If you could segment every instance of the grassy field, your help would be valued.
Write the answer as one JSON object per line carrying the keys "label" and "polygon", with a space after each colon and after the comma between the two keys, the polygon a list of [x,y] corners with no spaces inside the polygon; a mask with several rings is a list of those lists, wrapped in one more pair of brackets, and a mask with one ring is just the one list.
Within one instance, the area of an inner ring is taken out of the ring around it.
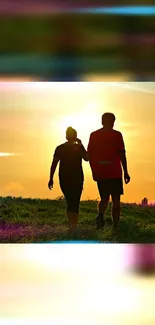
{"label": "grassy field", "polygon": [[[1,197],[0,214],[0,243],[48,243],[58,241],[65,241],[74,240],[73,238],[69,238],[67,234],[67,219],[65,215],[65,201],[60,198],[54,200],[28,199],[10,197],[4,198]],[[104,230],[96,231],[95,226],[96,211],[97,201],[87,200],[89,201],[82,201],[80,205],[79,232],[76,240],[81,241],[95,241],[109,243],[155,243],[155,206],[151,206],[143,207],[139,205],[122,203],[121,219],[119,228],[115,234],[112,232],[111,221],[111,202],[106,214],[106,225]]]}

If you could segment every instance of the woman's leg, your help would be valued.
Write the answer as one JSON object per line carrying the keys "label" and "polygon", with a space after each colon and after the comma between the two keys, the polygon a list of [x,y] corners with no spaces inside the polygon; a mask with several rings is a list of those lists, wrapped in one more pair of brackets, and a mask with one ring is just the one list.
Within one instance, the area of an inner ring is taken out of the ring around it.
{"label": "woman's leg", "polygon": [[71,185],[70,189],[70,193],[67,194],[69,194],[67,200],[68,207],[67,208],[67,213],[69,224],[69,228],[72,230],[76,230],[78,223],[79,211],[79,207],[81,195],[82,194],[83,184],[79,183],[81,184],[74,184],[73,188]]}
{"label": "woman's leg", "polygon": [[78,213],[74,213],[74,212],[67,211],[68,220],[69,224],[69,229],[72,230],[76,230],[78,222]]}
{"label": "woman's leg", "polygon": [[62,191],[65,197],[67,204],[67,215],[69,224],[69,228],[72,232],[72,230],[76,230],[78,222],[80,200],[83,188],[83,182],[73,184],[66,182],[61,182],[60,185]]}

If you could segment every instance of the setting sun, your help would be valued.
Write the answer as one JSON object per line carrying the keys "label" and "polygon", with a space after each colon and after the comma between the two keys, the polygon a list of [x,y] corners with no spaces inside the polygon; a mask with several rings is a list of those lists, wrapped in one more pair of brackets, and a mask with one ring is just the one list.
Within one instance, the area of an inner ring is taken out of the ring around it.
{"label": "setting sun", "polygon": [[87,141],[88,136],[91,132],[97,128],[99,123],[98,119],[98,115],[95,111],[95,109],[94,107],[90,105],[90,110],[89,107],[80,111],[81,112],[71,114],[69,115],[66,114],[60,118],[58,125],[58,126],[62,131],[64,135],[67,128],[67,127],[71,126],[76,129],[78,133],[78,137],[83,137],[83,141]]}

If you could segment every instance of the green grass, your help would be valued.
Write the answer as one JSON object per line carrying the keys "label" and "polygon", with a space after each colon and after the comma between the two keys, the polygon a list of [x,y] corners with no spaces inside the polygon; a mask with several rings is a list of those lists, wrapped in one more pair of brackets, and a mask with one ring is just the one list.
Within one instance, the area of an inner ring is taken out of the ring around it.
{"label": "green grass", "polygon": [[[65,212],[66,204],[63,199],[48,200],[34,199],[28,199],[9,197],[5,198],[0,198],[1,202],[0,211],[0,243],[45,243],[59,241],[66,241],[74,239],[67,236],[67,228],[68,224]],[[122,207],[121,218],[119,228],[115,234],[112,232],[111,219],[111,202],[109,205],[106,215],[106,224],[104,230],[96,231],[95,224],[97,201],[87,200],[89,201],[82,201],[80,205],[79,226],[79,233],[76,240],[93,241],[113,243],[155,243],[155,207],[148,206],[144,207],[134,204],[128,204],[122,203]]]}

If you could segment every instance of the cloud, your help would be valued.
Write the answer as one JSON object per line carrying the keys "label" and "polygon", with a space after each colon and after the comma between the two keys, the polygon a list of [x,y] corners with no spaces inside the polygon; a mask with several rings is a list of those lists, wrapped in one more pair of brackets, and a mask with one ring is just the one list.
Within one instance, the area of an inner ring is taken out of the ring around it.
{"label": "cloud", "polygon": [[15,156],[24,155],[21,153],[12,153],[0,152],[0,157],[6,157]]}
{"label": "cloud", "polygon": [[23,191],[24,187],[23,186],[20,182],[15,182],[17,181],[13,182],[15,181],[11,182],[10,182],[4,186],[4,191],[7,192],[14,192],[12,191],[16,192],[20,192]]}
{"label": "cloud", "polygon": [[115,86],[122,88],[132,90],[138,92],[140,92],[150,94],[155,94],[155,86],[153,86],[149,83],[145,83],[133,82],[118,82],[113,84],[117,85]]}

